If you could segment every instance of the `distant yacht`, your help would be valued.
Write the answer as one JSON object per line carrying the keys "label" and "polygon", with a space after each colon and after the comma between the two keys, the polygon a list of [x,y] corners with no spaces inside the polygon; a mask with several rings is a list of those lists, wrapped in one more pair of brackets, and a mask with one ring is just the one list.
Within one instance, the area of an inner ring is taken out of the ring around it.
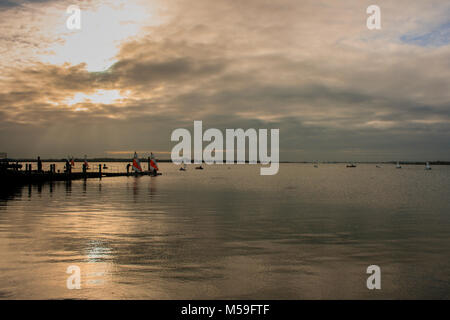
{"label": "distant yacht", "polygon": [[425,170],[431,170],[432,169],[429,163],[430,162],[426,162]]}
{"label": "distant yacht", "polygon": [[397,162],[396,167],[397,169],[401,169],[402,168],[400,164],[398,163],[400,162]]}

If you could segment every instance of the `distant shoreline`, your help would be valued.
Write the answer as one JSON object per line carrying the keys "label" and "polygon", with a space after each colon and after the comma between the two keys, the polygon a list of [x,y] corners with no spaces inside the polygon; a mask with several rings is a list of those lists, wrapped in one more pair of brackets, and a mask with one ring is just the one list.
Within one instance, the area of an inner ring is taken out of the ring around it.
{"label": "distant shoreline", "polygon": [[[290,164],[288,163],[297,164],[346,164],[350,163],[361,164],[396,164],[397,161],[337,161],[324,161],[320,162],[312,161],[279,161],[279,163],[283,164]],[[86,160],[89,162],[131,162],[133,159],[121,158],[92,158]],[[37,162],[37,158],[29,159],[24,158],[22,159],[12,159],[8,158],[3,161],[16,162]],[[399,161],[400,164],[407,165],[424,165],[427,161]],[[432,165],[450,165],[450,161],[441,161],[428,161]],[[42,162],[65,162],[67,159],[41,159]],[[173,161],[170,159],[155,159],[161,163],[170,163]],[[74,159],[75,162],[84,162],[86,159]],[[149,159],[145,158],[140,158],[140,162],[145,162]],[[223,163],[226,164],[225,160]]]}

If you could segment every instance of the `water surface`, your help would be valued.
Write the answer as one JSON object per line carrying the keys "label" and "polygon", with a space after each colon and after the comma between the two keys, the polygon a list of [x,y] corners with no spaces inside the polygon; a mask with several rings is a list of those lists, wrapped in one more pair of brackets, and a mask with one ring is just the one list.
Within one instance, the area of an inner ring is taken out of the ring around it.
{"label": "water surface", "polygon": [[[0,299],[27,299],[111,299],[345,299],[450,298],[450,240],[450,167],[434,166],[432,171],[425,171],[422,166],[405,166],[400,171],[390,164],[377,169],[374,165],[360,165],[356,168],[347,168],[341,164],[326,164],[315,168],[309,164],[282,164],[276,176],[260,176],[258,165],[227,165],[207,166],[204,171],[195,170],[192,164],[185,173],[172,164],[160,164],[164,176],[154,177],[120,177],[49,183],[1,190],[0,199]],[[382,290],[371,291],[366,288],[366,268],[373,264],[381,266]],[[70,290],[66,288],[67,268],[73,264],[81,268],[81,290]],[[126,164],[111,163],[108,170],[122,170]]]}

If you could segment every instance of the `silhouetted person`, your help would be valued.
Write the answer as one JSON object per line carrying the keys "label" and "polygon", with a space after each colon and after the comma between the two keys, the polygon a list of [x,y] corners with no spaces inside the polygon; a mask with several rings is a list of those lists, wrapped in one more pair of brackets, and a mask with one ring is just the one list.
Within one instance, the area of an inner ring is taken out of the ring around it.
{"label": "silhouetted person", "polygon": [[68,160],[66,160],[65,168],[65,172],[67,173],[71,173],[71,166]]}
{"label": "silhouetted person", "polygon": [[37,166],[37,170],[39,173],[42,172],[42,162],[39,156],[38,155]]}

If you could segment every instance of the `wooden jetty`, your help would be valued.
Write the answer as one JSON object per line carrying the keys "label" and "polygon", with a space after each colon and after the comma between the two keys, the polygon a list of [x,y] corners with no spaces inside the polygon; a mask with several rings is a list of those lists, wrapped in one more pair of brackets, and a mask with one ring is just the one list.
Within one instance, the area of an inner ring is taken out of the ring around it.
{"label": "wooden jetty", "polygon": [[150,172],[144,172],[136,174],[123,172],[119,173],[112,173],[90,172],[83,173],[83,172],[62,173],[44,172],[37,172],[15,171],[9,170],[5,172],[0,172],[0,184],[10,184],[14,185],[21,184],[38,183],[42,183],[52,181],[64,181],[84,179],[93,178],[112,177],[127,176],[132,176],[155,175]]}
{"label": "wooden jetty", "polygon": [[127,172],[102,172],[102,168],[100,164],[98,167],[98,171],[89,171],[83,166],[83,172],[72,172],[70,165],[69,164],[64,172],[56,172],[55,165],[50,165],[50,170],[46,171],[42,170],[42,164],[38,158],[38,170],[32,170],[31,165],[26,164],[26,169],[21,171],[22,165],[17,163],[12,164],[7,161],[0,161],[0,185],[6,186],[9,185],[18,185],[38,183],[43,183],[53,181],[67,181],[84,179],[109,177],[130,176],[142,176],[146,175],[151,176],[161,175],[162,174],[149,171],[137,172],[139,173],[129,172],[129,168],[127,165]]}

